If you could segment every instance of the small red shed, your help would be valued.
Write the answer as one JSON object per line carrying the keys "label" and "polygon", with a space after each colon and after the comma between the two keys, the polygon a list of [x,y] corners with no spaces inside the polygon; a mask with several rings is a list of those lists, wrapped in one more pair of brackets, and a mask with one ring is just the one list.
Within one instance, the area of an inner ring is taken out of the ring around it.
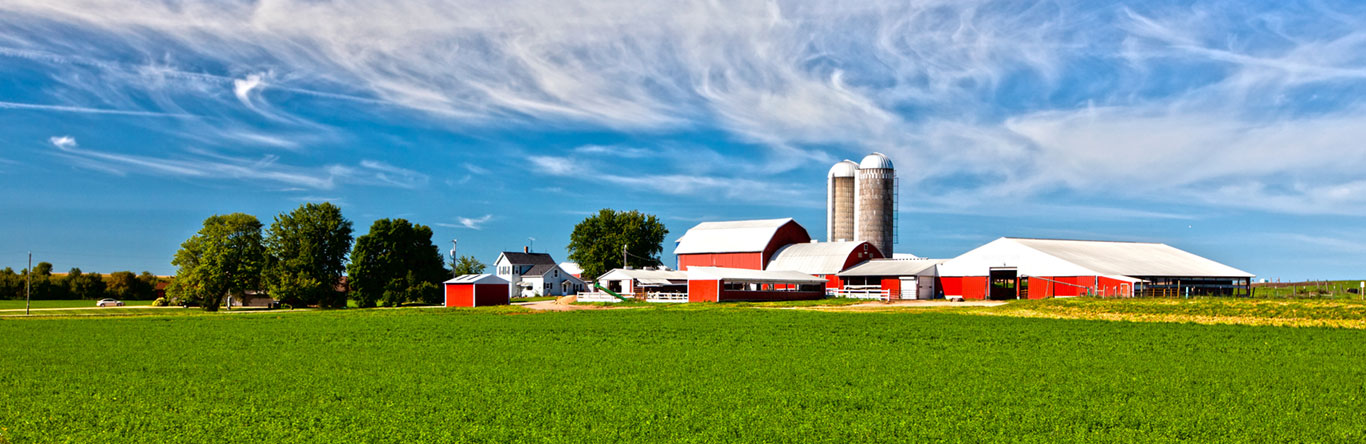
{"label": "small red shed", "polygon": [[444,307],[472,307],[502,305],[509,305],[509,282],[495,275],[489,274],[471,274],[459,276],[444,282]]}

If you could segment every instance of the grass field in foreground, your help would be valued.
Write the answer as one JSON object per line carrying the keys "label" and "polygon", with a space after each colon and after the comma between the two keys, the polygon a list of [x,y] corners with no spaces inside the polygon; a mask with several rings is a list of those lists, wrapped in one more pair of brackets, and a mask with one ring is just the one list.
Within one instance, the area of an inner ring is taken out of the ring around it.
{"label": "grass field in foreground", "polygon": [[734,441],[850,442],[938,440],[977,441],[1362,441],[1366,412],[1366,330],[1111,322],[961,315],[944,313],[839,313],[710,306],[531,314],[517,308],[364,310],[92,319],[0,319],[0,442],[157,442]]}
{"label": "grass field in foreground", "polygon": [[[33,300],[31,308],[37,309],[42,308],[72,308],[95,307],[97,300]],[[17,300],[0,300],[0,309],[21,309],[25,308],[25,301],[21,299]],[[150,306],[153,301],[141,301],[125,300],[125,306]]]}

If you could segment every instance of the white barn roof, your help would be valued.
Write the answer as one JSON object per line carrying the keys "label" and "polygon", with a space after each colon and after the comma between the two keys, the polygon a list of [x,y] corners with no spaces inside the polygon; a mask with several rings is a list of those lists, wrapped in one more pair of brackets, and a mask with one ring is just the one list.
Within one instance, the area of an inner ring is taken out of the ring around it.
{"label": "white barn roof", "polygon": [[763,251],[780,228],[788,223],[793,222],[791,218],[777,219],[712,222],[700,223],[687,231],[677,242],[675,254],[753,252]]}
{"label": "white barn roof", "polygon": [[843,270],[848,257],[867,242],[852,242],[803,243],[787,245],[776,251],[767,267],[768,270],[779,270],[798,271],[813,275],[828,275],[838,273]]}
{"label": "white barn roof", "polygon": [[610,281],[632,279],[646,284],[669,285],[678,285],[685,284],[688,277],[688,273],[683,271],[665,270],[619,269],[612,270],[598,278],[599,281]]}
{"label": "white barn roof", "polygon": [[449,280],[443,282],[446,284],[507,284],[510,282],[492,274],[468,274],[464,275],[461,275]]}
{"label": "white barn roof", "polygon": [[827,280],[796,271],[779,271],[693,266],[688,269],[689,280],[724,280],[730,282],[759,283],[823,284]]}
{"label": "white barn roof", "polygon": [[1164,244],[1154,243],[1036,239],[1001,238],[946,262],[939,269],[943,276],[984,276],[992,267],[1016,267],[1020,274],[1030,276],[1086,276],[1090,275],[1142,277],[1146,276],[1251,278],[1251,274]]}
{"label": "white barn roof", "polygon": [[842,277],[865,276],[911,276],[934,275],[934,267],[946,261],[942,259],[875,259],[861,263],[837,274]]}

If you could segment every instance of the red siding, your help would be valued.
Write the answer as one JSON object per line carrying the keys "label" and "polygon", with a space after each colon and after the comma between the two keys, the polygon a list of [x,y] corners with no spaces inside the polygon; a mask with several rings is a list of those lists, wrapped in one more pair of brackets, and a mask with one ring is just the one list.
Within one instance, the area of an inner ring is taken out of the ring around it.
{"label": "red siding", "polygon": [[881,280],[881,289],[888,291],[891,299],[899,299],[901,291],[901,282],[899,277],[883,277]]}
{"label": "red siding", "polygon": [[762,253],[760,269],[766,268],[770,260],[777,250],[787,245],[798,243],[808,243],[812,240],[806,230],[794,221],[790,221],[778,229]]}
{"label": "red siding", "polygon": [[843,281],[837,275],[831,274],[832,275],[820,276],[819,277],[827,278],[827,282],[825,286],[826,289],[839,289],[843,287]]}
{"label": "red siding", "polygon": [[792,300],[809,300],[820,299],[824,297],[824,292],[819,291],[815,292],[781,291],[728,291],[722,290],[719,296],[720,301],[769,301]]}
{"label": "red siding", "polygon": [[678,255],[678,270],[686,270],[690,266],[710,266],[730,268],[761,270],[765,262],[765,256],[758,252],[750,252],[746,253],[719,253],[697,254],[684,254]]}
{"label": "red siding", "polygon": [[[1085,294],[1087,290],[1096,286],[1098,277],[1094,276],[1049,276],[1045,277],[1030,277],[1029,282],[1029,299],[1040,299],[1057,296],[1080,296]],[[1105,280],[1109,279],[1099,278]]]}
{"label": "red siding", "polygon": [[508,284],[445,284],[445,307],[464,307],[504,305],[509,305],[508,292]]}
{"label": "red siding", "polygon": [[711,280],[690,280],[688,289],[689,295],[689,302],[711,302],[799,300],[821,299],[825,296],[824,291],[740,291],[724,290],[721,281]]}
{"label": "red siding", "polygon": [[688,287],[689,302],[718,302],[720,282],[713,280],[689,280]]}
{"label": "red siding", "polygon": [[[874,246],[866,242],[864,242],[854,249],[846,260],[841,271],[846,270],[860,263],[873,259],[884,258],[885,256]],[[867,253],[864,253],[864,249],[863,245],[867,245]]]}
{"label": "red siding", "polygon": [[[1132,284],[1128,282],[1099,276],[1036,276],[1026,278],[1028,287],[1027,298],[1032,299],[1041,299],[1060,296],[1084,296],[1088,291],[1104,296],[1132,296]],[[987,291],[987,276],[971,276],[969,277],[941,277],[939,283],[946,297],[962,297],[966,299],[984,299]],[[887,289],[887,281],[883,282],[884,289]]]}
{"label": "red siding", "polygon": [[986,299],[987,276],[968,276],[966,277],[940,277],[939,286],[942,290],[946,298],[955,298],[960,297],[964,299]]}

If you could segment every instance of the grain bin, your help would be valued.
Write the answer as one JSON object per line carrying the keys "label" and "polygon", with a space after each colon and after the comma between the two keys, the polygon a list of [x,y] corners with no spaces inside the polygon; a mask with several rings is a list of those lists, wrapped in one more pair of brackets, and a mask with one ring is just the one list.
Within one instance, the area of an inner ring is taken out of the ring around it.
{"label": "grain bin", "polygon": [[827,181],[827,241],[833,242],[840,241],[850,241],[854,240],[855,210],[855,178],[859,164],[847,159],[834,165],[829,171]]}

